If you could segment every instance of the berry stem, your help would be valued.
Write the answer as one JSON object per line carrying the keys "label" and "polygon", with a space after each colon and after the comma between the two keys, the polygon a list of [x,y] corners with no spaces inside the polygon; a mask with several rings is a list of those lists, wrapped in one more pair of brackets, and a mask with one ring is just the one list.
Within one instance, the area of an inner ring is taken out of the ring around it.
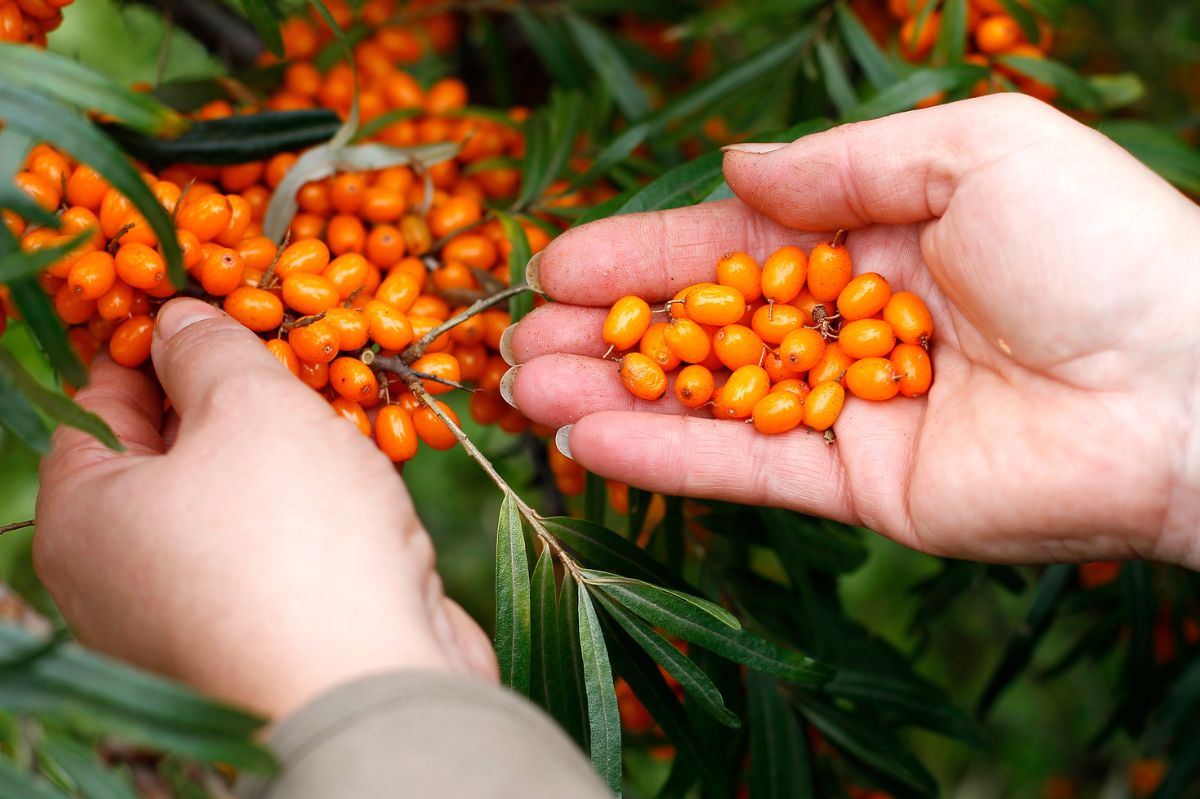
{"label": "berry stem", "polygon": [[476,446],[456,422],[440,408],[418,378],[410,378],[408,382],[412,391],[452,433],[468,454],[514,504],[536,534],[577,581],[587,582],[579,566],[570,556],[559,541],[549,531],[542,522],[542,517],[511,488],[489,460]]}
{"label": "berry stem", "polygon": [[35,526],[36,524],[36,519],[31,519],[2,526],[0,526],[0,535],[11,532]]}
{"label": "berry stem", "polygon": [[411,363],[425,354],[427,349],[438,337],[471,318],[529,289],[528,285],[523,282],[517,285],[507,288],[492,295],[479,300],[462,312],[452,317],[428,332],[401,353],[400,359],[407,363]]}
{"label": "berry stem", "polygon": [[840,229],[836,232],[832,242],[832,246],[837,247],[843,245],[848,235],[848,231],[844,229]]}
{"label": "berry stem", "polygon": [[359,356],[362,362],[376,371],[390,372],[408,383],[414,379],[426,380],[457,389],[472,392],[477,391],[458,382],[412,369],[405,361],[398,357],[381,356],[371,350],[366,350]]}

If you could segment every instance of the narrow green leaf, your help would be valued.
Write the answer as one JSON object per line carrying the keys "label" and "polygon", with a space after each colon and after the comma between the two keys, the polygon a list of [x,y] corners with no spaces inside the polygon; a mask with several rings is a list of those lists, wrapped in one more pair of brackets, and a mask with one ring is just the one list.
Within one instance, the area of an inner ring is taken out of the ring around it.
{"label": "narrow green leaf", "polygon": [[935,48],[935,53],[940,59],[942,63],[951,64],[961,63],[965,54],[967,35],[967,0],[945,0],[943,6],[938,39]]}
{"label": "narrow green leaf", "polygon": [[512,13],[514,18],[528,42],[557,84],[568,88],[583,89],[587,82],[582,69],[573,52],[566,46],[565,37],[559,36],[556,31],[552,30],[544,19],[534,12],[524,8],[515,8]]}
{"label": "narrow green leaf", "polygon": [[16,765],[6,758],[0,758],[0,796],[24,799],[68,799],[66,795],[46,781],[19,770]]}
{"label": "narrow green leaf", "polygon": [[740,720],[726,706],[720,692],[705,673],[671,643],[660,636],[647,624],[621,607],[601,592],[597,592],[595,596],[605,610],[646,653],[676,679],[692,701],[724,726],[736,729],[741,726]]}
{"label": "narrow green leaf", "polygon": [[1063,99],[1080,109],[1092,111],[1102,111],[1103,100],[1098,91],[1080,74],[1063,63],[1054,60],[1007,55],[998,57],[999,63],[1038,81],[1054,87],[1061,93]]}
{"label": "narrow green leaf", "polygon": [[680,594],[643,583],[616,578],[590,583],[621,605],[667,633],[704,647],[721,656],[754,669],[800,683],[822,683],[834,676],[834,669],[825,664],[784,648],[742,629],[734,629],[692,603],[682,598]]}
{"label": "narrow green leaf", "polygon": [[107,76],[71,59],[46,50],[16,44],[0,43],[0,71],[8,85],[38,92],[50,103],[50,98],[84,111],[96,112],[110,116],[131,127],[153,135],[170,136],[179,134],[188,127],[188,120],[146,93],[131,91]]}
{"label": "narrow green leaf", "polygon": [[[576,93],[554,93],[549,105],[531,117],[527,129],[526,156],[523,166],[522,187],[513,209],[521,210],[542,197],[549,185],[563,172],[573,150],[583,117],[583,96]],[[531,150],[529,136],[533,137],[534,146]]]}
{"label": "narrow green leaf", "polygon": [[1143,81],[1136,73],[1127,72],[1118,74],[1104,75],[1090,75],[1086,78],[1088,82],[1100,97],[1101,107],[1104,112],[1110,112],[1124,108],[1141,100],[1146,94],[1146,87]]}
{"label": "narrow green leaf", "polygon": [[1147,750],[1151,753],[1158,754],[1164,752],[1172,739],[1183,735],[1189,723],[1200,717],[1200,657],[1187,667],[1172,687],[1159,708],[1157,717],[1147,733],[1144,743]]}
{"label": "narrow green leaf", "polygon": [[565,716],[564,727],[582,749],[588,752],[590,731],[588,722],[587,693],[579,635],[578,586],[570,572],[566,571],[563,576],[563,580],[558,599],[558,635],[560,659],[563,664],[563,682],[565,705]]}
{"label": "narrow green leaf", "polygon": [[838,26],[844,43],[870,83],[877,89],[883,89],[897,81],[897,73],[888,57],[880,48],[854,12],[845,2],[839,2],[835,8]]}
{"label": "narrow green leaf", "polygon": [[606,521],[607,497],[607,487],[604,479],[588,471],[585,478],[584,516],[587,521],[597,525],[603,527]]}
{"label": "narrow green leaf", "polygon": [[572,222],[572,227],[583,225],[595,220],[609,217],[639,191],[641,187],[635,187],[627,190],[589,208]]}
{"label": "narrow green leaf", "polygon": [[1128,696],[1123,713],[1126,729],[1132,732],[1139,731],[1153,703],[1152,687],[1155,662],[1153,636],[1158,602],[1153,595],[1149,565],[1144,561],[1130,561],[1122,565],[1119,581],[1124,595],[1125,616],[1130,630],[1129,643],[1122,671],[1122,677]]}
{"label": "narrow green leaf", "polygon": [[566,517],[553,517],[542,520],[547,529],[588,567],[625,575],[651,583],[685,591],[693,590],[689,585],[629,540],[602,526],[583,520]]}
{"label": "narrow green leaf", "polygon": [[950,737],[977,748],[982,748],[985,744],[982,728],[967,714],[953,705],[943,692],[934,685],[901,673],[882,673],[878,670],[863,671],[839,668],[837,676],[823,687],[829,695],[855,700],[862,707],[894,714],[897,724],[914,725]]}
{"label": "narrow green leaf", "polygon": [[865,544],[851,529],[833,522],[782,509],[760,508],[758,514],[767,530],[776,530],[797,542],[798,551],[802,551],[806,567],[829,573],[846,573],[854,571],[867,561],[869,552]]}
{"label": "narrow green leaf", "polygon": [[1195,790],[1200,781],[1200,728],[1196,728],[1192,734],[1178,745],[1173,752],[1167,772],[1158,790],[1152,795],[1152,799],[1188,799],[1195,796]]}
{"label": "narrow green leaf", "polygon": [[65,329],[53,306],[36,279],[28,277],[12,281],[8,284],[11,295],[31,331],[57,373],[74,386],[81,387],[88,383],[88,374],[69,343]]}
{"label": "narrow green leaf", "polygon": [[[531,257],[531,250],[527,235],[521,224],[510,214],[497,210],[495,213],[510,247],[508,258],[509,264],[510,285],[518,285],[524,282],[526,266]],[[512,297],[509,302],[510,319],[514,323],[519,321],[533,309],[533,291],[527,291]]]}
{"label": "narrow green leaf", "polygon": [[1017,22],[1026,38],[1033,44],[1037,44],[1041,38],[1041,33],[1035,14],[1020,0],[1000,0],[1006,11]]}
{"label": "narrow green leaf", "polygon": [[581,584],[578,588],[579,618],[579,637],[586,688],[590,735],[590,749],[593,766],[615,794],[620,796],[622,787],[622,768],[620,720],[613,677],[603,633],[586,587]]}
{"label": "narrow green leaf", "polygon": [[284,55],[284,48],[280,25],[282,14],[276,3],[271,0],[242,0],[242,5],[247,17],[271,52],[281,59]]}
{"label": "narrow green leaf", "polygon": [[506,494],[501,507],[497,533],[496,558],[496,628],[495,647],[499,663],[501,682],[524,695],[529,695],[531,672],[531,615],[530,578],[524,531],[520,513],[511,495]]}
{"label": "narrow green leaf", "polygon": [[65,395],[45,388],[25,370],[8,350],[0,349],[0,380],[9,382],[37,408],[57,424],[65,424],[93,436],[110,449],[125,451],[123,447],[107,424],[97,416],[87,411]]}
{"label": "narrow green leaf", "polygon": [[26,277],[34,277],[40,272],[82,244],[94,234],[91,230],[86,230],[73,237],[63,244],[30,251],[17,249],[0,255],[0,284],[8,283]]}
{"label": "narrow green leaf", "polygon": [[[15,185],[13,178],[17,172],[23,169],[26,158],[33,145],[32,138],[23,133],[10,128],[0,129],[0,208],[9,208],[28,222],[55,229],[59,229],[59,219],[56,214],[43,208]],[[16,240],[10,234],[0,240],[0,255],[17,249]]]}
{"label": "narrow green leaf", "polygon": [[630,540],[635,542],[639,541],[653,494],[645,490],[630,486],[628,493],[629,512],[627,516],[626,537]]}
{"label": "narrow green leaf", "polygon": [[565,684],[563,679],[564,665],[558,637],[558,611],[553,557],[548,547],[544,547],[533,572],[531,588],[532,596],[532,658],[533,664],[530,695],[565,728],[568,721],[566,710]]}
{"label": "narrow green leaf", "polygon": [[986,75],[986,69],[975,65],[957,65],[940,68],[928,68],[915,71],[862,103],[845,117],[852,122],[885,116],[914,108],[919,101],[941,91],[950,91],[969,84]]}
{"label": "narrow green leaf", "polygon": [[612,216],[630,213],[676,208],[696,203],[712,190],[717,183],[723,182],[722,173],[723,153],[713,152],[673,168],[632,195],[611,214]]}
{"label": "narrow green leaf", "polygon": [[33,451],[43,455],[49,450],[50,434],[43,422],[30,402],[20,391],[16,380],[10,375],[2,362],[0,362],[0,424]]}
{"label": "narrow green leaf", "polygon": [[1099,130],[1129,151],[1136,157],[1171,183],[1192,194],[1200,194],[1200,151],[1189,146],[1170,130],[1152,123],[1135,120],[1108,120],[1098,126]]}
{"label": "narrow green leaf", "polygon": [[185,278],[182,257],[171,221],[151,190],[127,158],[114,144],[79,114],[62,107],[35,91],[0,82],[0,116],[7,125],[30,136],[48,141],[94,169],[114,188],[126,196],[145,219],[158,238],[172,284],[182,286]]}
{"label": "narrow green leaf", "polygon": [[690,605],[700,612],[708,615],[715,621],[734,630],[741,630],[741,624],[735,616],[720,605],[698,596],[657,586],[640,581],[601,571],[583,571],[588,585],[607,586],[619,586],[647,598],[648,601],[656,601],[666,595]]}
{"label": "narrow green leaf", "polygon": [[642,118],[649,112],[650,104],[632,69],[620,51],[609,38],[607,33],[586,18],[568,10],[563,16],[567,29],[579,50],[602,82],[612,91],[615,102],[628,120],[635,120]]}
{"label": "narrow green leaf", "polygon": [[841,58],[829,41],[823,37],[816,40],[815,50],[827,94],[841,116],[846,115],[859,105],[859,100]]}
{"label": "narrow green leaf", "polygon": [[106,768],[97,761],[94,751],[78,743],[64,737],[51,735],[43,739],[39,746],[39,752],[52,760],[72,781],[81,795],[87,799],[138,799],[138,795],[128,777],[120,771]]}
{"label": "narrow green leaf", "polygon": [[751,671],[747,675],[750,752],[749,788],[751,796],[757,799],[787,799],[816,796],[812,770],[811,755],[805,733],[793,709],[782,700],[775,678]]}

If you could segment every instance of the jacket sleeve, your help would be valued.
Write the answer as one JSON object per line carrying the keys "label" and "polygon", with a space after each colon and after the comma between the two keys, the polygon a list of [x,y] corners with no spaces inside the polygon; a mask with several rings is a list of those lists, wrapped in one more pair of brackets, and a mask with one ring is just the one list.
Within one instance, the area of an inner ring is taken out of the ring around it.
{"label": "jacket sleeve", "polygon": [[305,706],[276,729],[268,742],[281,764],[281,771],[272,781],[245,777],[239,785],[238,796],[245,799],[443,799],[447,797],[549,799],[612,799],[577,746],[537,707],[509,691],[474,678],[431,672],[404,672],[369,677],[337,687]]}

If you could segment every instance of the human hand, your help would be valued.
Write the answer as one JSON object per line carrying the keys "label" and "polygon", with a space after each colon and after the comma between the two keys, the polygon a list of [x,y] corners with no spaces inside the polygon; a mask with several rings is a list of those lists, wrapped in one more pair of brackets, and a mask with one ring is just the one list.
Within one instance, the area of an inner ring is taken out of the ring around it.
{"label": "human hand", "polygon": [[78,431],[60,428],[42,468],[34,558],[38,572],[79,639],[87,645],[189,683],[216,696],[280,718],[333,685],[368,674],[401,669],[451,670],[496,679],[496,662],[487,638],[462,609],[443,595],[432,546],[390,461],[321,399],[278,365],[259,339],[218,310],[194,300],[176,300],[161,309],[153,342],[153,363],[174,410],[163,425],[163,394],[149,376],[99,359],[77,401],[109,422],[128,452],[116,453]]}
{"label": "human hand", "polygon": [[[534,261],[530,281],[557,302],[538,308],[505,337],[506,356],[519,365],[504,381],[508,395],[535,422],[562,427],[572,458],[599,475],[656,491],[784,507],[867,526],[914,548],[941,555],[994,561],[1035,562],[1146,557],[1200,567],[1200,349],[1198,345],[1200,210],[1111,141],[1043,104],[1018,95],[1000,95],[843,127],[784,144],[728,147],[724,172],[738,199],[671,211],[610,218],[568,231]],[[836,425],[836,447],[807,432],[764,437],[748,426],[686,413],[669,398],[646,404],[622,389],[599,333],[608,306],[626,294],[664,301],[685,285],[715,278],[715,262],[725,253],[743,249],[760,260],[783,244],[813,245],[845,227],[857,274],[870,270],[925,299],[933,315],[934,385],[925,398],[872,403],[850,397]]]}

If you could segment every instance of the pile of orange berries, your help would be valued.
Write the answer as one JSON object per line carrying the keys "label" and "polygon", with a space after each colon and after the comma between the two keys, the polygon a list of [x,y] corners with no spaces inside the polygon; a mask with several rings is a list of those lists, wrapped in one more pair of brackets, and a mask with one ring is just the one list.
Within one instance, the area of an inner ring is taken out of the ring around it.
{"label": "pile of orange berries", "polygon": [[[1017,20],[1009,14],[1000,0],[969,0],[967,8],[967,52],[963,59],[968,63],[989,68],[990,76],[976,83],[971,96],[980,96],[1012,88],[1048,102],[1056,99],[1057,91],[1053,87],[1027,76],[1007,65],[994,61],[997,57],[1008,56],[1041,59],[1045,58],[1053,43],[1053,32],[1044,19],[1038,18],[1039,36],[1037,42],[1030,42]],[[927,8],[938,0],[888,0],[887,4],[890,14],[902,23],[898,35],[899,52],[907,60],[914,63],[924,62],[929,58],[941,30],[941,11]],[[920,107],[938,105],[946,99],[945,92],[941,92],[924,99]]]}
{"label": "pile of orange berries", "polygon": [[777,249],[760,265],[747,252],[724,255],[716,265],[716,281],[686,286],[661,308],[652,309],[642,297],[624,296],[612,306],[601,331],[611,353],[619,350],[619,378],[628,391],[643,400],[658,400],[668,392],[668,373],[681,366],[673,381],[674,397],[685,410],[708,407],[716,418],[748,421],[764,434],[784,433],[802,425],[819,432],[831,429],[842,409],[847,391],[863,400],[884,401],[899,395],[918,398],[929,390],[933,377],[929,349],[933,320],[922,299],[909,292],[894,292],[885,277],[872,272],[854,276],[851,258],[841,233],[831,241],[819,244],[808,255],[797,245]]}
{"label": "pile of orange berries", "polygon": [[62,9],[71,4],[74,0],[0,0],[0,42],[45,46],[47,34],[58,28],[62,21]]}

